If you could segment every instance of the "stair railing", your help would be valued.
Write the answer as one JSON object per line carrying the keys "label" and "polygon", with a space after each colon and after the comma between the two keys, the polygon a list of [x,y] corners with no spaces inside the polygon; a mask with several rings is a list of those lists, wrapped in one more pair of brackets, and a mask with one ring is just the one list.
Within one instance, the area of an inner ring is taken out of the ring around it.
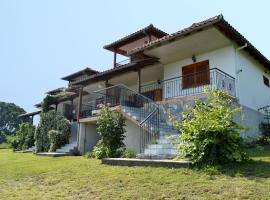
{"label": "stair railing", "polygon": [[[87,104],[82,105],[87,109],[81,113],[86,113],[90,116],[93,116],[94,110],[98,110],[98,104],[106,104],[112,107],[119,106],[122,112],[129,114],[132,120],[136,120],[140,127],[140,133],[139,131],[140,139],[140,153],[142,153],[148,144],[153,143],[158,136],[159,132],[159,108],[157,104],[151,99],[137,92],[132,90],[126,86],[122,84],[118,84],[113,86],[98,90],[93,93],[91,97],[91,101]],[[91,110],[87,110],[88,107]]]}

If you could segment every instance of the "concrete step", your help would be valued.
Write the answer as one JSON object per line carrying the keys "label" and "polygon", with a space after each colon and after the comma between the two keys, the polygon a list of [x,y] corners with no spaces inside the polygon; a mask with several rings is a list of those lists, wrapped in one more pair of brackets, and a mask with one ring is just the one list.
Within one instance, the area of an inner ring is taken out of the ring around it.
{"label": "concrete step", "polygon": [[57,149],[56,148],[56,152],[63,153],[70,153],[76,150],[77,144],[78,143],[70,143],[72,144],[67,144]]}
{"label": "concrete step", "polygon": [[164,149],[162,148],[169,149],[169,148],[176,149],[177,148],[176,145],[174,145],[170,143],[159,143],[157,144],[149,144],[147,147],[147,149]]}
{"label": "concrete step", "polygon": [[177,153],[177,149],[175,148],[152,148],[154,149],[150,148],[149,149],[145,149],[144,154],[160,155],[176,155]]}
{"label": "concrete step", "polygon": [[166,154],[161,155],[147,154],[141,153],[143,154],[137,154],[136,158],[140,159],[144,159],[159,160],[163,160],[170,159],[170,160],[174,158],[175,158],[176,155]]}

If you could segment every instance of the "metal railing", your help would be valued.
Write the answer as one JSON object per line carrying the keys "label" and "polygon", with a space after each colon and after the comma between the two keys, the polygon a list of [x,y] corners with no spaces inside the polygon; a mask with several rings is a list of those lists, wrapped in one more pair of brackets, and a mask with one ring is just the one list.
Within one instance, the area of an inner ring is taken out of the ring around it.
{"label": "metal railing", "polygon": [[119,67],[123,65],[129,64],[131,61],[129,57],[128,59],[126,59],[119,61],[115,63],[115,67]]}
{"label": "metal railing", "polygon": [[141,86],[141,92],[152,99],[150,91],[158,90],[162,90],[162,94],[164,99],[179,97],[184,96],[193,95],[203,93],[204,87],[208,85],[212,86],[213,88],[227,91],[231,96],[235,96],[235,78],[217,68],[214,68],[209,70],[191,74],[185,76],[175,77],[170,79],[157,81],[157,82]]}
{"label": "metal railing", "polygon": [[124,85],[121,84],[102,89],[94,92],[86,98],[90,101],[82,104],[82,109],[80,117],[83,118],[96,116],[97,113],[100,108],[99,104],[106,104],[111,107],[120,106],[121,111],[130,115],[132,119],[137,121],[137,122],[140,127],[140,152],[143,152],[145,148],[148,144],[151,144],[154,139],[156,139],[159,133],[159,108],[157,104],[152,100],[130,89]]}

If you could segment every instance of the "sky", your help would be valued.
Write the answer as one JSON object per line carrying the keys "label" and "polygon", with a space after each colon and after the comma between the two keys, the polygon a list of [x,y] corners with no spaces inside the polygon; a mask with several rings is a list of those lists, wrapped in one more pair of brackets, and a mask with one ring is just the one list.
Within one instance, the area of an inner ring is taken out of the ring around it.
{"label": "sky", "polygon": [[133,1],[85,0],[0,0],[0,101],[15,103],[29,112],[36,110],[33,105],[40,102],[43,98],[45,92],[63,86],[67,86],[66,82],[59,78],[87,67],[102,71],[112,67],[113,53],[102,48],[104,45],[112,42],[151,24],[169,33],[175,32],[192,24],[219,14],[223,14],[224,18],[249,40],[259,50],[268,58],[270,58],[270,49],[269,42],[270,28],[269,24],[270,16],[269,8],[270,4],[269,0],[250,1],[246,0],[228,0],[224,1],[218,0],[190,1],[174,0],[139,0]]}

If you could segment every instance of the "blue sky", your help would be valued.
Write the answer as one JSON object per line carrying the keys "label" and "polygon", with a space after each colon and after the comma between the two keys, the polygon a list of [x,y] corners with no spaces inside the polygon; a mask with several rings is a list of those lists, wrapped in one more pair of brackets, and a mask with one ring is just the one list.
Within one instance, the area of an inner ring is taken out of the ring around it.
{"label": "blue sky", "polygon": [[269,24],[270,14],[269,10],[270,1],[244,1],[238,0],[214,1],[157,1],[146,0],[128,1],[110,1],[101,0],[95,1],[83,0],[0,0],[0,101],[12,102],[22,107],[28,112],[36,109],[32,106],[41,101],[46,91],[62,86],[66,86],[66,82],[59,79],[62,77],[86,67],[90,67],[101,71],[112,67],[112,53],[103,49],[104,45],[131,33],[152,23],[161,29],[169,33],[174,32],[201,20],[222,13],[227,20],[267,57],[270,58],[270,50],[269,41],[270,29]]}

